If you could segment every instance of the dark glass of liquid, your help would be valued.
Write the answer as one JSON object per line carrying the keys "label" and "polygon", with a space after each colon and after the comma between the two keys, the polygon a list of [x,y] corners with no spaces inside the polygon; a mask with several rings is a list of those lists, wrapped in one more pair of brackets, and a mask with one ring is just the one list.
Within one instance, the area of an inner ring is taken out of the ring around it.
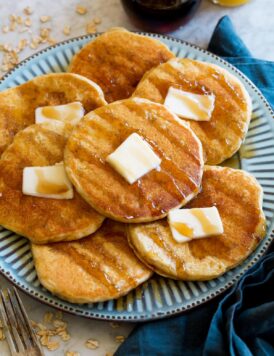
{"label": "dark glass of liquid", "polygon": [[183,25],[189,21],[192,18],[201,2],[201,0],[121,0],[123,6],[126,12],[129,16],[136,27],[140,28],[146,31],[162,33],[170,32]]}

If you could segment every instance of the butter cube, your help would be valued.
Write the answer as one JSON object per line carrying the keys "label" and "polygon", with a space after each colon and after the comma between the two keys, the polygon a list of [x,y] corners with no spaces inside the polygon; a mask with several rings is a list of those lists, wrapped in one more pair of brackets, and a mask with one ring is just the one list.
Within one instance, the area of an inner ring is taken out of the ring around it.
{"label": "butter cube", "polygon": [[174,112],[177,115],[182,118],[198,121],[210,121],[212,113],[214,109],[215,100],[215,96],[213,94],[207,95],[203,95],[195,94],[178,89],[170,87],[166,96],[164,104],[167,108]]}
{"label": "butter cube", "polygon": [[130,185],[146,174],[160,165],[161,160],[154,152],[151,147],[141,136],[136,133],[133,133],[112,153],[107,157],[106,161],[126,180]]}
{"label": "butter cube", "polygon": [[35,123],[51,122],[53,120],[61,121],[66,124],[76,125],[84,115],[84,108],[80,102],[74,102],[67,104],[63,105],[51,106],[38,107],[35,111]]}
{"label": "butter cube", "polygon": [[23,181],[22,188],[23,194],[42,198],[61,199],[72,199],[74,194],[72,185],[67,176],[65,170],[63,163],[59,163],[54,166],[34,167],[25,167],[23,171]]}
{"label": "butter cube", "polygon": [[221,218],[219,214],[218,209],[214,206],[215,207],[204,208],[182,209],[174,209],[169,212],[168,216],[168,220],[172,235],[174,239],[178,242],[185,242],[190,241],[194,239],[198,239],[222,234],[224,232]]}

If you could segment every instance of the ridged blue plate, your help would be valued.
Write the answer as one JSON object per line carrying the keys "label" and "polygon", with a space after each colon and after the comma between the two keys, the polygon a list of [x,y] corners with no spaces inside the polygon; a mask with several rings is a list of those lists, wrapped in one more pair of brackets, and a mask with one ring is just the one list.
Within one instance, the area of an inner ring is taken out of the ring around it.
{"label": "ridged blue plate", "polygon": [[[185,57],[215,63],[225,68],[238,77],[243,81],[252,99],[253,109],[253,116],[245,142],[237,155],[226,164],[244,169],[256,177],[264,189],[264,201],[263,206],[267,221],[267,235],[252,255],[239,266],[217,279],[206,282],[188,282],[176,281],[155,276],[149,281],[126,296],[120,299],[102,303],[79,305],[74,305],[63,301],[46,291],[40,284],[37,278],[28,241],[10,231],[0,228],[0,272],[23,291],[41,301],[59,309],[90,318],[117,320],[138,321],[156,319],[176,314],[195,307],[219,294],[234,284],[241,276],[249,268],[262,256],[269,246],[274,235],[273,227],[274,223],[274,128],[273,113],[270,107],[258,89],[240,72],[231,65],[210,53],[191,44],[167,37],[147,34],[164,42],[179,57]],[[46,49],[26,59],[4,77],[0,83],[0,90],[13,87],[45,73],[65,71],[73,55],[86,43],[96,37],[95,34],[69,40]]]}

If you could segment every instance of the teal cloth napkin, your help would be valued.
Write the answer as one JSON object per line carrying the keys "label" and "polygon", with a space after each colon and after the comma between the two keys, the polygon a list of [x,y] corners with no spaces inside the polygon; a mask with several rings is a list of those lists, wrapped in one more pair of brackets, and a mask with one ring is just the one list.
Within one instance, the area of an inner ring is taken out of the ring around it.
{"label": "teal cloth napkin", "polygon": [[[114,355],[119,356],[177,356],[181,355],[190,356],[202,355],[211,356],[217,355],[222,356],[228,355],[237,356],[274,356],[274,252],[270,252],[251,268],[233,288],[215,299],[177,317],[158,321],[139,324]],[[229,18],[224,16],[218,23],[211,39],[208,49],[212,52],[222,57],[237,67],[250,78],[263,93],[274,108],[274,63],[267,61],[252,58],[251,54],[236,33]]]}

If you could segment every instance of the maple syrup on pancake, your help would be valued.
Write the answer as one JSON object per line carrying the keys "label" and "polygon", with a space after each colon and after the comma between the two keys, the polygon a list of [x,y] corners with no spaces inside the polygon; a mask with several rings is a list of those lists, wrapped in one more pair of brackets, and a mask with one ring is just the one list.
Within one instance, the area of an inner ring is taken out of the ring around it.
{"label": "maple syrup on pancake", "polygon": [[38,179],[37,186],[37,192],[41,194],[59,194],[64,193],[68,191],[68,187],[64,184],[58,184],[48,181],[45,177],[44,173],[38,170],[35,171],[37,172],[35,172]]}

